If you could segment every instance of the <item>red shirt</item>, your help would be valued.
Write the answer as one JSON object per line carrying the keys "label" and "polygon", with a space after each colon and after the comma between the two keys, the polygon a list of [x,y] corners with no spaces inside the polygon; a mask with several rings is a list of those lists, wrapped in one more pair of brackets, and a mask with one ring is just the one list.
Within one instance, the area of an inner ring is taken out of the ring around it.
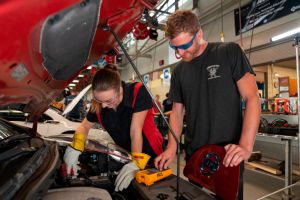
{"label": "red shirt", "polygon": [[[153,112],[155,113],[159,113],[159,112],[156,106],[154,104],[153,107]],[[159,101],[156,101],[156,102],[161,110],[161,107],[162,109],[161,104]]]}

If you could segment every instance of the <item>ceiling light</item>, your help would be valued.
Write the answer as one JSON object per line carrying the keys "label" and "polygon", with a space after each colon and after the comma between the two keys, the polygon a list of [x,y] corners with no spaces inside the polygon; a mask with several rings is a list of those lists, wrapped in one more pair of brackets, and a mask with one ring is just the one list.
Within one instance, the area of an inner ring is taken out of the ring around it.
{"label": "ceiling light", "polygon": [[80,81],[76,79],[71,82],[77,83]]}
{"label": "ceiling light", "polygon": [[78,77],[84,77],[84,75],[83,74],[79,74]]}
{"label": "ceiling light", "polygon": [[72,83],[68,85],[71,86],[69,87],[75,86],[77,85]]}
{"label": "ceiling light", "polygon": [[273,42],[279,40],[293,35],[300,32],[300,27],[299,27],[295,29],[293,29],[291,30],[281,34],[275,36],[271,38],[271,42],[272,40]]}
{"label": "ceiling light", "polygon": [[224,42],[225,41],[225,37],[224,32],[221,32],[220,34],[220,38],[221,42]]}

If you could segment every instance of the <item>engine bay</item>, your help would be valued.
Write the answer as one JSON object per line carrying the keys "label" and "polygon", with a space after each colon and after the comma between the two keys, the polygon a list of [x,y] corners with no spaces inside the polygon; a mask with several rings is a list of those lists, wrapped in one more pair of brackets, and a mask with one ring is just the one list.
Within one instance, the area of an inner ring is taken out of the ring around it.
{"label": "engine bay", "polygon": [[[89,144],[86,149],[79,157],[79,165],[81,169],[78,172],[78,177],[72,177],[67,174],[66,165],[63,160],[63,157],[66,149],[66,145],[59,145],[60,167],[56,170],[54,182],[49,189],[53,189],[71,187],[89,187],[100,188],[106,190],[110,194],[112,199],[130,199],[128,192],[114,192],[114,183],[119,171],[129,160],[129,154],[123,150],[116,150],[117,146],[112,145],[113,149],[93,141],[89,141]],[[96,150],[90,150],[91,146]]]}

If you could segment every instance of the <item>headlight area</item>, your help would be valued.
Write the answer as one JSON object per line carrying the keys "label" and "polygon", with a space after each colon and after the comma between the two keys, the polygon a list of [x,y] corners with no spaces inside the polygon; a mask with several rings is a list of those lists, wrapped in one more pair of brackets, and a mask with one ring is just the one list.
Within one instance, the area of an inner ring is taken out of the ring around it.
{"label": "headlight area", "polygon": [[6,159],[1,162],[2,170],[1,170],[5,175],[1,177],[8,177],[3,181],[5,181],[0,190],[1,196],[5,199],[9,199],[13,198],[18,199],[22,199],[26,196],[26,199],[39,199],[45,194],[50,186],[53,182],[55,172],[60,163],[57,144],[54,142],[47,142],[40,138],[36,138],[26,137],[22,138],[18,136],[8,142],[6,146],[9,150],[2,151],[1,155],[7,155]]}

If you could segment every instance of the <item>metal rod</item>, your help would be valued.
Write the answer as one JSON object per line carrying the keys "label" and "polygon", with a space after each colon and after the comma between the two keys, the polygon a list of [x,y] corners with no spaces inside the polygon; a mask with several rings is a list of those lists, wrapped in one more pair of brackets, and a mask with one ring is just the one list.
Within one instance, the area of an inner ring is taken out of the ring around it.
{"label": "metal rod", "polygon": [[158,9],[154,9],[155,12],[159,12],[165,14],[171,15],[172,13]]}
{"label": "metal rod", "polygon": [[[292,149],[291,147],[292,139],[288,139],[284,138],[283,141],[285,141],[285,187],[286,187],[292,184]],[[288,190],[284,192],[284,197],[285,195],[286,199],[290,199],[288,198],[291,197],[292,193],[292,190],[289,188]]]}
{"label": "metal rod", "polygon": [[[167,0],[162,4],[161,5],[158,9],[158,10],[162,10],[163,7],[167,4],[169,0]],[[151,17],[154,18],[157,16],[158,12],[157,12]],[[166,8],[166,10],[167,10],[167,9]]]}
{"label": "metal rod", "polygon": [[153,96],[151,92],[147,86],[144,82],[141,75],[138,70],[136,66],[128,54],[119,37],[114,31],[114,30],[107,26],[101,28],[104,30],[109,31],[111,32],[118,43],[120,47],[123,51],[126,57],[130,63],[132,67],[136,73],[138,77],[141,81],[144,86],[151,97],[153,102],[161,115],[164,121],[167,125],[169,130],[173,137],[176,142],[177,146],[177,182],[176,199],[179,200],[179,187],[180,169],[180,144],[179,140],[176,136],[173,130],[170,126],[164,114],[158,105]]}
{"label": "metal rod", "polygon": [[257,199],[258,200],[262,200],[273,195],[277,193],[285,190],[293,187],[299,185],[299,182],[296,183],[291,185],[290,185],[286,187],[280,189],[276,191],[266,195],[262,197]]}
{"label": "metal rod", "polygon": [[[141,47],[138,51],[137,53],[137,57],[139,55],[148,42],[149,42],[150,38],[148,38]],[[136,43],[138,41],[137,39]]]}
{"label": "metal rod", "polygon": [[300,108],[300,87],[299,89],[300,84],[300,80],[299,65],[299,52],[298,52],[300,36],[299,35],[295,37],[295,42],[294,47],[295,45],[296,62],[297,79],[297,99],[298,111],[297,109],[298,117],[298,163],[299,167],[298,168],[300,173],[300,130],[299,132],[300,125],[300,114],[299,116]]}

